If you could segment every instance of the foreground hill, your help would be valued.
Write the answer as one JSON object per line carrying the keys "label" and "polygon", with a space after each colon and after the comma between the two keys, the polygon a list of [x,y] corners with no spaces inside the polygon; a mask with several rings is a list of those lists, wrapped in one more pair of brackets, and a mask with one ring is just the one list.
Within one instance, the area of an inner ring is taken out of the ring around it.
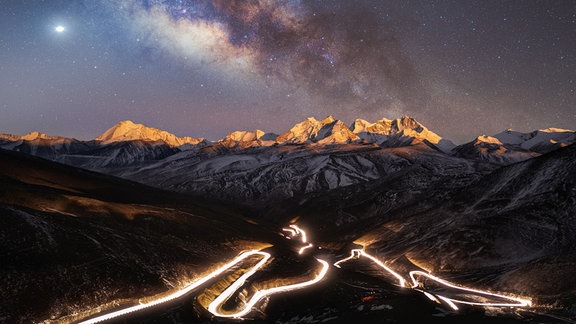
{"label": "foreground hill", "polygon": [[156,294],[179,286],[204,272],[224,258],[234,256],[243,249],[258,247],[276,237],[264,225],[257,226],[218,204],[207,202],[188,196],[179,196],[131,182],[77,169],[17,153],[0,150],[0,254],[3,260],[0,268],[2,297],[0,304],[2,322],[38,322],[45,319],[66,317],[68,321],[86,316],[83,312],[95,306],[108,305],[107,307],[133,299]]}

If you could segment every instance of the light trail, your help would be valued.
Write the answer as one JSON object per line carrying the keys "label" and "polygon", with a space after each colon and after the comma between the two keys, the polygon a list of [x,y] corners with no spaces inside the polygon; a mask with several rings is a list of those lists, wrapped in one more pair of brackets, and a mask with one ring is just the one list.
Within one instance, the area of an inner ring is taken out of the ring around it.
{"label": "light trail", "polygon": [[[306,232],[296,225],[292,224],[288,226],[291,228],[284,228],[281,230],[292,233],[291,234],[288,238],[291,239],[291,237],[295,237],[299,235],[300,235],[302,243],[307,243],[307,236]],[[305,246],[300,248],[298,252],[301,256],[305,250],[310,248],[313,247],[313,244],[309,243]]]}
{"label": "light trail", "polygon": [[119,310],[93,318],[80,322],[82,324],[90,324],[102,322],[126,315],[131,313],[152,307],[174,300],[183,296],[210,280],[221,274],[232,267],[236,264],[253,255],[263,255],[265,262],[270,258],[270,254],[256,250],[252,250],[243,253],[221,267],[207,275],[195,281],[182,289],[161,298],[144,303]]}
{"label": "light trail", "polygon": [[[257,250],[252,250],[242,253],[232,260],[205,276],[200,278],[182,289],[160,298],[112,312],[80,322],[82,324],[93,324],[123,316],[168,302],[184,296],[210,280],[215,278],[250,256],[259,255],[262,259],[228,287],[208,306],[208,311],[214,315],[219,317],[240,319],[251,312],[256,304],[264,298],[274,294],[300,289],[316,284],[324,278],[329,269],[329,264],[324,260],[316,259],[323,267],[313,279],[304,282],[257,291],[245,305],[243,309],[234,313],[222,313],[219,309],[245,284],[247,280],[263,267],[271,259],[271,254]],[[423,293],[429,299],[437,303],[444,302],[454,310],[458,310],[457,304],[463,304],[479,306],[508,307],[529,307],[533,305],[531,300],[458,286],[423,271],[410,271],[409,276],[413,284],[411,288]],[[422,276],[439,284],[449,288],[481,296],[503,299],[511,302],[494,303],[486,302],[475,302],[453,298],[422,290],[421,283],[417,280],[416,276]],[[349,257],[337,261],[334,266],[340,268],[340,264],[364,256],[375,263],[397,279],[400,287],[408,287],[407,281],[398,273],[388,267],[378,259],[361,249],[352,249]],[[291,234],[288,238],[300,236],[302,243],[308,243],[299,249],[299,255],[314,245],[307,242],[307,233],[296,225],[292,224],[282,230]]]}
{"label": "light trail", "polygon": [[296,233],[301,235],[303,244],[304,243],[307,243],[307,235],[305,231],[300,228],[296,225],[294,224],[289,225],[289,227],[293,228],[296,232]]}
{"label": "light trail", "polygon": [[289,228],[283,228],[282,231],[290,232],[291,233],[290,236],[296,236],[296,230]]}
{"label": "light trail", "polygon": [[301,248],[300,249],[298,253],[299,254],[301,255],[306,249],[313,247],[313,244],[309,243],[309,244]]}
{"label": "light trail", "polygon": [[359,249],[354,249],[352,250],[351,251],[351,255],[348,257],[344,259],[340,260],[333,264],[335,267],[340,268],[342,267],[339,265],[353,259],[357,259],[360,258],[361,255],[359,251],[362,251]]}
{"label": "light trail", "polygon": [[[257,291],[243,309],[235,313],[225,313],[219,312],[223,304],[239,289],[244,285],[247,279],[253,275],[266,263],[267,259],[261,261],[239,278],[215,299],[208,307],[208,311],[216,316],[230,318],[241,318],[251,312],[253,307],[262,299],[273,294],[295,290],[316,284],[324,278],[329,269],[329,265],[325,260],[315,259],[322,264],[322,268],[319,273],[314,279],[304,282],[290,285],[280,286],[268,289]],[[282,231],[290,232],[293,237],[300,235],[303,243],[307,243],[307,236],[306,232],[293,223],[287,228],[283,228]],[[309,243],[298,251],[300,255],[307,249],[313,247],[313,244]]]}
{"label": "light trail", "polygon": [[[253,307],[262,299],[273,294],[295,290],[316,284],[324,278],[329,269],[329,265],[325,260],[315,259],[323,266],[314,279],[304,282],[295,284],[276,287],[264,290],[257,291],[243,309],[233,314],[223,314],[219,310],[222,306],[238,289],[244,285],[247,279],[253,275],[268,262],[271,257],[269,253],[256,250],[252,250],[242,253],[232,260],[214,271],[190,284],[182,289],[160,298],[105,314],[80,322],[80,324],[90,324],[102,322],[123,316],[168,302],[184,296],[204,284],[210,280],[215,278],[245,259],[254,255],[258,255],[262,257],[260,261],[238,279],[216,298],[208,307],[208,311],[217,316],[231,318],[240,318],[251,312]],[[281,230],[291,233],[293,237],[300,236],[302,243],[307,243],[307,233],[296,225],[293,224]],[[314,246],[310,242],[299,250],[300,255],[307,249]]]}
{"label": "light trail", "polygon": [[420,291],[427,297],[431,300],[439,304],[440,304],[440,302],[434,295],[422,290],[418,290]]}
{"label": "light trail", "polygon": [[352,249],[349,257],[334,263],[334,266],[340,268],[339,264],[361,256],[364,256],[371,260],[378,265],[384,269],[396,278],[398,278],[399,286],[403,287],[407,287],[406,280],[399,274],[390,268],[385,265],[379,260],[371,255],[367,253],[362,249]]}
{"label": "light trail", "polygon": [[459,309],[454,303],[452,300],[452,299],[447,298],[443,296],[438,295],[438,299],[439,298],[445,302],[455,311]]}
{"label": "light trail", "polygon": [[[442,300],[454,310],[458,310],[457,304],[464,304],[477,306],[496,307],[531,307],[532,303],[529,299],[508,296],[491,292],[473,289],[456,285],[425,272],[421,271],[411,271],[409,274],[413,284],[411,288],[421,292],[431,300],[438,303]],[[499,303],[483,302],[474,302],[452,298],[438,294],[434,294],[423,290],[424,286],[419,289],[420,283],[415,276],[423,276],[439,284],[449,288],[481,296],[503,299],[514,302]],[[340,268],[340,264],[363,256],[368,258],[394,276],[398,279],[401,287],[408,287],[407,282],[402,276],[385,265],[375,257],[367,253],[362,249],[352,249],[350,256],[334,263],[334,266]]]}
{"label": "light trail", "polygon": [[475,294],[499,298],[516,302],[517,303],[504,303],[472,302],[447,297],[435,294],[440,298],[448,303],[453,308],[451,304],[448,301],[455,303],[481,306],[504,307],[528,307],[532,306],[532,302],[530,300],[516,297],[513,297],[495,293],[473,289],[456,285],[437,277],[425,272],[419,271],[411,271],[409,274],[413,284],[413,288],[418,287],[420,283],[415,276],[420,275],[429,278],[437,283],[453,289]]}
{"label": "light trail", "polygon": [[258,291],[254,295],[241,311],[230,314],[225,314],[220,312],[219,309],[233,294],[238,289],[245,283],[245,280],[254,274],[258,270],[259,264],[258,264],[240,278],[232,285],[221,294],[209,305],[208,310],[213,314],[220,317],[233,318],[240,318],[251,312],[253,307],[262,299],[273,294],[295,290],[316,284],[324,278],[329,268],[329,264],[325,260],[315,259],[322,264],[322,268],[317,276],[313,279],[305,282],[289,285],[276,287]]}

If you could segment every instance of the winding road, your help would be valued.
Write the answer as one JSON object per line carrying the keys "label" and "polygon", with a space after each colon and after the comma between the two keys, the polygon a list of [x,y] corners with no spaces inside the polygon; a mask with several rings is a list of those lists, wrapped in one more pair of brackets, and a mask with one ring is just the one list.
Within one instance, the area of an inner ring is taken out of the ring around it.
{"label": "winding road", "polygon": [[[488,307],[532,307],[532,302],[528,299],[469,288],[457,285],[444,280],[433,275],[422,271],[410,271],[409,276],[412,282],[411,288],[412,288],[422,293],[431,300],[441,305],[441,301],[445,302],[448,306],[454,310],[459,310],[457,304],[463,304]],[[364,251],[364,249],[352,249],[349,257],[335,262],[334,266],[340,268],[341,264],[361,257],[365,257],[372,261],[398,280],[399,287],[408,287],[408,283],[401,275],[385,265],[382,261]],[[444,290],[442,294],[433,292],[440,289],[430,288],[426,289],[426,285],[424,281],[416,279],[422,277],[436,284]],[[477,301],[475,300],[491,300],[489,301]],[[462,296],[460,299],[453,296]]]}
{"label": "winding road", "polygon": [[[224,311],[224,305],[246,284],[247,280],[269,263],[272,256],[270,253],[258,250],[250,250],[240,254],[235,258],[203,277],[199,278],[185,287],[166,296],[133,306],[89,318],[79,323],[86,324],[97,323],[121,317],[136,312],[151,308],[187,296],[197,289],[202,288],[211,280],[215,280],[248,258],[256,256],[260,261],[246,269],[242,269],[247,271],[233,282],[208,305],[207,310],[215,316],[225,318],[241,319],[250,313],[261,300],[271,295],[301,289],[316,284],[324,279],[330,268],[329,262],[321,259],[316,259],[320,266],[313,278],[306,281],[256,291],[249,300],[243,303],[241,309],[232,311]],[[363,249],[352,249],[349,256],[334,263],[335,268],[340,268],[342,264],[363,257],[368,259],[384,270],[387,277],[394,280],[399,287],[406,288],[411,288],[422,293],[431,300],[440,304],[444,303],[454,310],[458,310],[457,304],[491,307],[529,307],[533,305],[528,299],[469,288],[454,284],[422,271],[412,271],[407,274],[412,284],[402,275],[386,265],[381,260],[369,254]],[[314,246],[308,239],[306,232],[294,223],[283,229],[286,239],[299,240],[302,245],[298,250],[298,254],[301,255]]]}

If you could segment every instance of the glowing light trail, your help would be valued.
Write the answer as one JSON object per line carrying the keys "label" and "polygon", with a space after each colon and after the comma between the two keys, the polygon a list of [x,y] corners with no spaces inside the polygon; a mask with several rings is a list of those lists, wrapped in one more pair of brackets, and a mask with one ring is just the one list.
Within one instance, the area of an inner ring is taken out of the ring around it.
{"label": "glowing light trail", "polygon": [[411,271],[409,274],[413,283],[413,288],[419,287],[420,282],[416,278],[416,276],[423,276],[429,278],[437,283],[453,289],[459,290],[470,293],[487,296],[494,297],[516,302],[514,303],[503,303],[471,302],[438,295],[437,296],[446,302],[452,307],[451,303],[447,302],[450,301],[454,303],[482,306],[505,307],[528,307],[532,306],[532,302],[529,300],[521,298],[508,296],[469,288],[458,286],[425,272],[419,271]]}
{"label": "glowing light trail", "polygon": [[[267,258],[261,261],[254,266],[247,272],[239,278],[223,292],[209,305],[208,310],[213,314],[220,317],[235,318],[240,318],[251,312],[253,307],[262,299],[273,294],[300,289],[315,284],[324,278],[329,269],[329,265],[325,260],[315,259],[322,264],[322,268],[319,273],[314,279],[304,282],[290,285],[280,286],[268,289],[257,291],[243,309],[235,313],[222,313],[220,310],[225,302],[239,289],[244,285],[247,279],[253,275],[268,261],[269,254]],[[291,229],[283,228],[283,231],[290,232],[295,236],[300,235],[303,243],[307,243],[307,233],[296,225],[290,225]],[[306,249],[310,248],[314,245],[310,243],[298,250],[301,255]]]}
{"label": "glowing light trail", "polygon": [[397,278],[400,286],[403,287],[407,287],[406,282],[406,281],[402,276],[385,265],[379,260],[376,258],[367,253],[362,249],[352,249],[350,257],[346,258],[335,263],[334,262],[334,266],[339,267],[340,267],[339,264],[361,256],[365,256],[384,269],[392,275]]}
{"label": "glowing light trail", "polygon": [[[162,304],[184,296],[210,280],[215,278],[245,259],[258,254],[262,259],[228,287],[208,306],[208,311],[216,316],[228,318],[241,318],[251,312],[254,306],[261,300],[270,295],[299,289],[316,284],[324,278],[329,269],[329,265],[325,260],[315,259],[323,266],[318,274],[311,280],[299,283],[257,291],[245,305],[243,309],[234,313],[223,313],[219,310],[233,294],[245,284],[247,279],[253,275],[268,262],[271,257],[269,253],[256,250],[252,250],[242,253],[232,260],[209,274],[197,280],[182,289],[163,297],[144,303],[119,310],[80,322],[84,324],[98,323]],[[458,286],[425,272],[419,271],[410,271],[409,275],[413,283],[412,288],[421,292],[431,300],[440,303],[440,299],[454,310],[458,310],[457,303],[470,305],[502,307],[529,307],[533,305],[530,300],[514,297]],[[493,297],[511,301],[504,303],[472,302],[448,297],[424,291],[416,277],[422,276],[449,288],[483,296]],[[399,286],[408,287],[407,282],[402,276],[387,266],[375,257],[367,253],[362,249],[352,249],[350,256],[334,263],[334,266],[340,268],[340,264],[363,256],[371,260],[398,280]],[[290,225],[288,229],[283,227],[283,231],[290,232],[292,237],[301,236],[302,243],[309,243],[299,250],[300,255],[307,249],[314,246],[307,241],[307,233],[296,225]]]}
{"label": "glowing light trail", "polygon": [[[238,279],[223,292],[209,305],[208,310],[213,314],[220,317],[236,318],[240,318],[251,312],[253,307],[262,299],[273,294],[295,290],[316,284],[324,278],[329,269],[329,265],[325,260],[315,259],[323,266],[314,279],[308,281],[295,284],[276,287],[259,291],[246,303],[244,308],[236,313],[228,314],[221,313],[219,309],[246,281],[250,277],[266,264],[271,257],[269,253],[256,250],[252,250],[243,253],[211,273],[195,281],[191,284],[182,289],[161,298],[137,305],[129,307],[96,317],[80,322],[82,324],[90,324],[102,322],[123,316],[168,302],[184,296],[208,281],[215,278],[245,259],[254,255],[258,255],[262,257],[260,261]],[[291,228],[285,228],[281,230],[290,232],[292,237],[300,235],[303,243],[307,243],[307,233],[296,225],[290,225]],[[307,249],[314,246],[310,243],[298,250],[300,255]]]}
{"label": "glowing light trail", "polygon": [[296,234],[300,234],[302,238],[302,242],[305,243],[307,243],[307,235],[305,231],[300,228],[296,225],[294,224],[289,225],[289,227],[293,228],[296,232]]}
{"label": "glowing light trail", "polygon": [[[82,324],[90,324],[97,323],[122,316],[151,307],[174,300],[183,296],[210,280],[221,274],[243,260],[253,255],[263,255],[263,261],[266,262],[270,256],[270,254],[256,250],[252,250],[243,253],[231,261],[216,270],[192,283],[184,288],[164,297],[141,304],[133,306],[106,314],[80,322]],[[261,260],[258,264],[262,262]]]}
{"label": "glowing light trail", "polygon": [[[292,228],[284,228],[281,230],[292,233],[287,238],[295,237],[299,235],[300,235],[302,243],[307,243],[307,236],[306,232],[294,224],[288,226]],[[313,247],[313,244],[309,243],[307,245],[300,248],[298,252],[301,256],[305,250],[310,248]]]}
{"label": "glowing light trail", "polygon": [[[439,299],[443,301],[454,310],[458,310],[457,304],[463,304],[479,306],[498,307],[529,307],[533,305],[530,300],[521,298],[508,296],[500,294],[458,286],[425,272],[419,271],[410,271],[409,275],[413,283],[412,288],[423,293],[427,297],[431,300],[440,303]],[[474,302],[452,298],[432,293],[422,290],[425,287],[420,287],[420,283],[415,276],[423,276],[439,284],[449,288],[477,295],[507,300],[512,302],[495,303],[487,302]],[[334,263],[334,266],[340,268],[340,264],[353,259],[357,259],[363,256],[368,258],[387,271],[398,279],[401,287],[407,287],[407,282],[402,276],[383,264],[380,260],[367,253],[362,249],[353,249],[350,256]]]}
{"label": "glowing light trail", "polygon": [[309,243],[309,244],[301,248],[300,249],[298,253],[301,255],[306,249],[313,247],[313,244]]}
{"label": "glowing light trail", "polygon": [[238,289],[244,284],[245,280],[254,274],[258,270],[260,263],[255,266],[221,294],[209,305],[208,310],[213,314],[220,317],[236,318],[240,318],[251,312],[254,305],[264,298],[273,294],[295,290],[316,284],[324,278],[329,268],[329,264],[325,260],[315,259],[322,264],[322,268],[317,276],[312,280],[300,283],[289,285],[276,287],[256,292],[254,295],[241,311],[230,314],[221,313],[219,309],[233,294]]}

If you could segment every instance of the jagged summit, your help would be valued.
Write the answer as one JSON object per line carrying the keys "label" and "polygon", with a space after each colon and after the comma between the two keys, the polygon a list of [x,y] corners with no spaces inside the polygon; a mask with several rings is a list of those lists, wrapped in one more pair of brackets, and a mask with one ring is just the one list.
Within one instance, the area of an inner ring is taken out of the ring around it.
{"label": "jagged summit", "polygon": [[227,135],[224,139],[218,142],[228,148],[237,148],[235,147],[245,148],[255,146],[269,146],[275,144],[274,140],[278,135],[271,133],[266,133],[263,131],[258,129],[254,131],[235,131]]}
{"label": "jagged summit", "polygon": [[187,144],[198,144],[205,139],[197,139],[190,137],[186,137],[180,138],[172,134],[162,130],[146,126],[142,124],[136,124],[129,120],[125,120],[117,124],[96,138],[97,141],[108,143],[137,140],[150,141],[163,141],[168,145],[173,147],[180,146]]}
{"label": "jagged summit", "polygon": [[404,116],[394,120],[384,118],[374,123],[361,119],[356,119],[351,126],[354,133],[364,140],[381,144],[387,141],[393,140],[403,142],[407,142],[406,138],[410,138],[422,141],[445,152],[450,152],[455,146],[451,141],[443,139],[435,133],[429,130],[413,118],[408,116]]}
{"label": "jagged summit", "polygon": [[[179,137],[166,131],[125,120],[115,125],[96,138],[96,142],[104,144],[128,141],[164,142],[169,146],[185,150],[212,145],[228,148],[244,148],[262,146],[271,146],[275,144],[341,144],[366,142],[376,144],[382,147],[401,147],[424,143],[430,147],[449,154],[459,151],[461,156],[496,155],[511,155],[511,151],[522,150],[519,160],[533,157],[527,151],[539,154],[543,154],[576,142],[576,133],[570,129],[550,128],[524,133],[509,129],[492,136],[483,135],[476,138],[466,146],[477,146],[478,153],[472,148],[461,150],[450,141],[444,139],[413,118],[406,115],[396,119],[383,118],[375,122],[356,118],[349,126],[331,116],[320,120],[313,117],[308,117],[279,136],[273,133],[267,133],[261,130],[232,132],[218,142],[208,142],[202,138]],[[48,135],[38,132],[32,132],[23,136],[0,134],[0,140],[4,147],[15,147],[25,142],[29,145],[47,145],[46,142],[63,144],[81,141],[69,138]],[[503,162],[517,161],[516,157]]]}
{"label": "jagged summit", "polygon": [[344,123],[339,120],[335,120],[333,116],[329,116],[320,121],[316,120],[314,117],[310,117],[294,126],[288,131],[282,134],[276,138],[276,142],[281,143],[289,143],[293,144],[312,143],[332,144],[339,143],[348,143],[361,139],[349,129]]}

